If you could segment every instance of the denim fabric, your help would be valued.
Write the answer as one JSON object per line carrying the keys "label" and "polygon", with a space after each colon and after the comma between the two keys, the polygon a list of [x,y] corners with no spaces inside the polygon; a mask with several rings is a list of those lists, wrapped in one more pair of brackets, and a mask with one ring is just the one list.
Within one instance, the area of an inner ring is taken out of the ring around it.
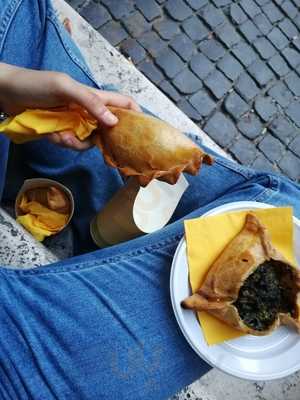
{"label": "denim fabric", "polygon": [[[293,206],[295,215],[300,216],[300,187],[288,180],[276,175],[259,173],[217,156],[213,167],[204,166],[197,177],[187,177],[190,184],[170,224],[158,232],[112,247],[80,255],[58,263],[26,271],[10,270],[0,266],[0,398],[30,400],[66,399],[91,400],[107,399],[146,400],[161,400],[167,398],[209,370],[209,366],[194,353],[180,332],[171,308],[169,289],[169,275],[173,254],[183,233],[183,219],[199,216],[208,210],[225,203],[243,200],[253,200],[272,204]],[[5,21],[0,30],[1,60],[19,65],[65,71],[81,82],[95,84],[76,47],[60,26],[47,0],[0,1],[1,21]],[[74,220],[81,247],[85,252],[89,246],[88,222],[92,216],[122,184],[122,180],[116,172],[104,164],[102,158],[95,149],[82,154],[59,148],[43,140],[22,147],[23,161],[29,167],[32,174],[53,177],[67,184],[73,190],[77,207]],[[20,34],[26,37],[26,42],[21,44],[18,39]]]}

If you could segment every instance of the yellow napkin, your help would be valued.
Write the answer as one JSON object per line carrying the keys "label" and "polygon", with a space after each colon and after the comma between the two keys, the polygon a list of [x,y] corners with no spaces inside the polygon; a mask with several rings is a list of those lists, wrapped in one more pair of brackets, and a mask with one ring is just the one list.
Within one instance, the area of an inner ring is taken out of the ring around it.
{"label": "yellow napkin", "polygon": [[97,126],[97,121],[91,117],[89,113],[81,107],[77,106],[73,106],[69,108],[63,108],[52,110],[42,110],[38,109],[34,110],[27,110],[16,116],[7,119],[0,124],[0,131],[8,136],[14,143],[19,144],[32,140],[39,139],[41,135],[57,132],[68,131],[74,132],[77,137],[82,140],[88,137]]}
{"label": "yellow napkin", "polygon": [[[239,233],[243,226],[245,221],[245,216],[249,211],[240,211],[238,212],[232,212],[219,215],[200,218],[185,221],[185,232],[187,244],[187,253],[189,269],[189,277],[192,290],[193,293],[197,291],[201,285],[207,272],[214,261],[223,250],[228,243]],[[291,264],[296,265],[293,249],[293,231],[292,208],[286,207],[284,208],[275,208],[255,210],[252,211],[268,229],[271,236],[272,243],[285,257]],[[215,344],[244,335],[239,331],[234,329],[212,316],[206,312],[198,312],[197,314],[206,340],[209,345]]]}
{"label": "yellow napkin", "polygon": [[29,201],[24,193],[19,204],[19,209],[25,214],[17,217],[17,222],[23,225],[25,229],[29,231],[38,241],[43,241],[47,237],[53,235],[57,233],[67,224],[69,216],[68,214],[62,214],[52,210],[35,201]]}

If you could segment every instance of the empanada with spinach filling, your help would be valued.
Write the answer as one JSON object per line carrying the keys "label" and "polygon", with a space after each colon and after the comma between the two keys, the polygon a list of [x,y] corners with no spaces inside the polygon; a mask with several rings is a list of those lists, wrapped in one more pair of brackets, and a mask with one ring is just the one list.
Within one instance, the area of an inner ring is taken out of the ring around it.
{"label": "empanada with spinach filling", "polygon": [[272,246],[267,230],[255,215],[248,213],[246,217],[245,225],[241,231],[226,247],[210,268],[202,285],[196,293],[182,301],[182,307],[199,311],[206,311],[231,326],[243,332],[255,335],[265,335],[270,333],[281,324],[293,326],[300,334],[300,272],[286,261],[277,249]]}
{"label": "empanada with spinach filling", "polygon": [[138,180],[141,186],[145,186],[153,179],[159,179],[172,184],[176,183],[181,173],[185,172],[195,176],[198,172],[202,163],[212,164],[213,158],[205,152],[191,140],[181,132],[167,123],[157,118],[135,111],[113,107],[109,107],[112,112],[118,117],[119,121],[115,126],[111,127],[101,126],[101,130],[94,132],[94,139],[95,143],[102,153],[107,164],[118,169],[125,176],[135,176]]}

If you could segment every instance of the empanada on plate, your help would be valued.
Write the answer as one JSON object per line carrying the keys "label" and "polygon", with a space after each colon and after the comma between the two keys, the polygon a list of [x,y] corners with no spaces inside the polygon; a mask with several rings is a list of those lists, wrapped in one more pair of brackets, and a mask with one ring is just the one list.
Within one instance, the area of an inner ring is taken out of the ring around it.
{"label": "empanada on plate", "polygon": [[109,107],[112,112],[118,117],[119,121],[114,127],[101,127],[101,132],[95,132],[94,137],[95,143],[102,152],[105,160],[107,164],[118,169],[124,176],[136,176],[142,186],[146,186],[152,179],[159,179],[172,184],[176,183],[181,172],[186,172],[192,175],[196,175],[202,163],[212,164],[213,160],[211,156],[202,151],[195,143],[178,130],[165,122],[146,114],[124,109]]}
{"label": "empanada on plate", "polygon": [[277,249],[272,246],[267,230],[254,214],[247,213],[245,224],[241,231],[226,247],[210,268],[200,289],[181,303],[184,308],[200,311],[206,311],[231,326],[245,333],[256,335],[265,335],[270,333],[281,324],[293,326],[300,334],[300,272],[286,261]]}

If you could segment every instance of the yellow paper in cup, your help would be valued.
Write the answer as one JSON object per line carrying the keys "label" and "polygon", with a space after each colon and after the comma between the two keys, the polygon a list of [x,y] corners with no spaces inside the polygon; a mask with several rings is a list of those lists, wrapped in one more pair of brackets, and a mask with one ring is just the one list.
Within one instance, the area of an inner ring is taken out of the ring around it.
{"label": "yellow paper in cup", "polygon": [[59,213],[49,209],[37,202],[33,201],[27,201],[26,194],[23,194],[22,201],[22,209],[26,209],[26,214],[17,217],[17,221],[39,241],[43,241],[47,237],[57,233],[65,227],[68,220],[68,215]]}
{"label": "yellow paper in cup", "polygon": [[[210,267],[225,247],[241,230],[245,222],[245,216],[250,211],[239,211],[226,213],[214,216],[202,217],[184,222],[187,245],[187,252],[189,271],[189,278],[193,294],[199,289]],[[250,212],[255,214],[266,227],[270,234],[273,246],[276,247],[291,264],[296,266],[296,262],[293,249],[293,215],[292,208],[288,207],[282,207],[280,208],[257,209]],[[220,343],[238,337],[243,336],[244,334],[205,312],[198,312],[197,315],[203,331],[205,339],[209,345]]]}
{"label": "yellow paper in cup", "polygon": [[[44,178],[38,178],[34,179],[29,179],[25,181],[16,198],[15,207],[16,220],[39,241],[43,241],[47,237],[52,235],[58,233],[68,225],[74,213],[74,201],[72,193],[67,187],[56,181]],[[68,197],[70,204],[70,212],[66,214],[59,213],[50,209],[35,201],[28,201],[26,194],[28,190],[52,186],[53,186],[61,190]]]}

